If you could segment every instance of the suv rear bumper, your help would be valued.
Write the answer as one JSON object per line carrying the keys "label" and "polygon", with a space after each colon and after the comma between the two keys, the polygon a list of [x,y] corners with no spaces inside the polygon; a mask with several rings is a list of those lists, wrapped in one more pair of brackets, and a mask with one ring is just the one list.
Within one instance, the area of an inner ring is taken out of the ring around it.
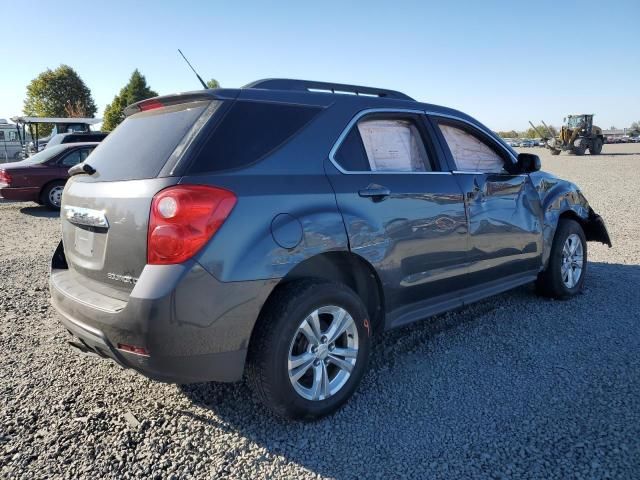
{"label": "suv rear bumper", "polygon": [[235,381],[240,379],[242,375],[246,356],[246,350],[180,357],[156,355],[144,356],[117,350],[103,332],[71,318],[61,313],[60,318],[61,322],[74,339],[69,342],[71,346],[83,353],[95,355],[113,360],[124,368],[133,369],[151,379],[164,382],[181,384],[204,381]]}
{"label": "suv rear bumper", "polygon": [[[70,343],[80,350],[114,360],[123,367],[134,369],[151,379],[173,383],[188,383],[208,381],[230,382],[239,380],[242,376],[251,333],[260,310],[276,281],[219,282],[194,261],[187,264],[146,267],[128,298],[120,293],[120,299],[86,285],[88,280],[69,269],[52,268],[50,280],[51,302],[60,315],[62,324],[76,339]],[[128,352],[117,348],[121,344],[141,347],[150,352],[148,356]]]}

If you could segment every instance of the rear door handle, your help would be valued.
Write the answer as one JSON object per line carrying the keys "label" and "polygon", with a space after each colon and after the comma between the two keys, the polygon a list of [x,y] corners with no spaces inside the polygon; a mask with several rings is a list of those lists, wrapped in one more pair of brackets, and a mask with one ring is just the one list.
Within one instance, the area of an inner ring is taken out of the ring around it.
{"label": "rear door handle", "polygon": [[364,189],[359,190],[359,197],[370,198],[375,201],[380,201],[391,195],[390,189],[379,185],[371,185]]}

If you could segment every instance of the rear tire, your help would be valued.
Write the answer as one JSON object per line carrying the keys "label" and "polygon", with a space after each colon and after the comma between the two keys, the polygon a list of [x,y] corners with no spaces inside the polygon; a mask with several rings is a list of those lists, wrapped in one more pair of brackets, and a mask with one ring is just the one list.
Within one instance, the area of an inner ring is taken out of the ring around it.
{"label": "rear tire", "polygon": [[590,154],[593,155],[597,155],[601,153],[603,146],[602,140],[600,138],[596,138],[593,142],[591,147],[590,148]]}
{"label": "rear tire", "polygon": [[263,404],[277,415],[292,419],[314,420],[335,412],[352,396],[367,368],[370,344],[370,329],[367,311],[358,295],[345,285],[319,280],[301,280],[283,286],[272,297],[262,313],[253,333],[247,361],[247,375],[249,383]]}
{"label": "rear tire", "polygon": [[546,270],[539,274],[536,283],[537,292],[541,295],[559,299],[567,299],[579,293],[583,289],[587,268],[587,244],[584,232],[580,224],[572,219],[561,219],[556,230]]}
{"label": "rear tire", "polygon": [[40,203],[46,207],[51,210],[59,210],[60,208],[62,193],[65,185],[65,181],[55,181],[46,185],[43,189],[41,193],[40,199]]}

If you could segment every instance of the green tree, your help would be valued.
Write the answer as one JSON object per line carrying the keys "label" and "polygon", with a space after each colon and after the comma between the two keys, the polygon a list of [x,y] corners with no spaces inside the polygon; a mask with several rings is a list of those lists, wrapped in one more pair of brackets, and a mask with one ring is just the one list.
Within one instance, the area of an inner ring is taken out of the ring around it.
{"label": "green tree", "polygon": [[[541,124],[536,126],[537,129],[531,128],[521,133],[522,138],[540,138],[540,133],[545,137],[549,137],[549,131]],[[553,136],[557,136],[558,132],[555,126],[549,125],[549,129]]]}
{"label": "green tree", "polygon": [[[30,82],[27,88],[27,96],[24,102],[23,112],[29,116],[66,117],[73,116],[93,117],[97,109],[90,90],[77,73],[69,65],[60,65],[56,70],[47,69]],[[53,126],[48,125],[39,125],[39,131],[40,135],[48,135]]]}
{"label": "green tree", "polygon": [[128,82],[114,98],[112,102],[106,106],[103,121],[102,130],[107,131],[111,131],[116,128],[118,124],[124,120],[124,109],[128,106],[139,101],[158,96],[156,92],[150,89],[146,82],[146,78],[136,69],[132,74]]}
{"label": "green tree", "polygon": [[213,78],[206,82],[208,88],[213,89],[220,88],[220,85],[218,81],[217,80]]}
{"label": "green tree", "polygon": [[636,135],[640,135],[640,121],[635,121],[637,122],[632,122],[630,129],[631,133],[635,134]]}
{"label": "green tree", "polygon": [[500,137],[503,138],[515,138],[519,135],[518,134],[515,130],[510,130],[512,131],[499,131],[497,132]]}

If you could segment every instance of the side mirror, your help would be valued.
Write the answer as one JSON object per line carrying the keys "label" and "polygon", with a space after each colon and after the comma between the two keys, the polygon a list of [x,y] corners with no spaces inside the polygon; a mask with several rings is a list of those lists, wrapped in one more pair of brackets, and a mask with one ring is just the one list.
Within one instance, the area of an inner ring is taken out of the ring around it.
{"label": "side mirror", "polygon": [[538,171],[541,169],[541,160],[537,155],[528,153],[520,153],[517,158],[518,170],[522,173],[530,173]]}

